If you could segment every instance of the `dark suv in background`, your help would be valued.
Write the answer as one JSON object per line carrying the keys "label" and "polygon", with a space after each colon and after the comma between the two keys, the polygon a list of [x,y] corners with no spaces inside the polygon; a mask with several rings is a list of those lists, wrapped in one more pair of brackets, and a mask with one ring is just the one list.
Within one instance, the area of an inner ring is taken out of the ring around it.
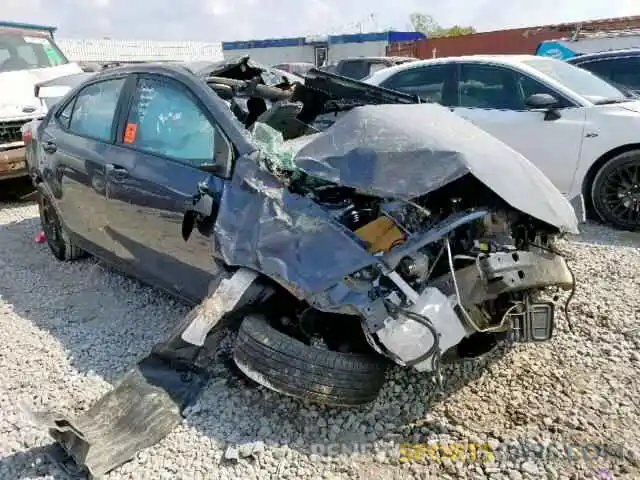
{"label": "dark suv in background", "polygon": [[640,95],[640,48],[635,49],[630,49],[610,51],[581,55],[568,59],[567,62],[590,71],[595,74],[616,85],[632,91],[636,94]]}
{"label": "dark suv in background", "polygon": [[418,59],[410,57],[355,57],[343,59],[334,64],[319,68],[322,70],[357,80],[362,80],[378,70],[404,63],[412,62]]}

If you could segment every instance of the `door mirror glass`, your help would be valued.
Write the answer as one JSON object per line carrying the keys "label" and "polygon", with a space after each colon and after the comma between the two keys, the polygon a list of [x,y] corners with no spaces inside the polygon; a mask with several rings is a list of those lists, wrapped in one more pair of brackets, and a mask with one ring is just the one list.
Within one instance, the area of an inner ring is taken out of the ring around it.
{"label": "door mirror glass", "polygon": [[537,94],[533,94],[526,98],[525,103],[526,106],[533,109],[551,109],[559,103],[557,99],[552,95],[545,93],[539,93]]}
{"label": "door mirror glass", "polygon": [[198,168],[206,172],[215,174],[224,178],[229,178],[232,171],[234,150],[232,145],[228,138],[221,132],[219,128],[216,128],[215,135],[213,163],[201,163]]}

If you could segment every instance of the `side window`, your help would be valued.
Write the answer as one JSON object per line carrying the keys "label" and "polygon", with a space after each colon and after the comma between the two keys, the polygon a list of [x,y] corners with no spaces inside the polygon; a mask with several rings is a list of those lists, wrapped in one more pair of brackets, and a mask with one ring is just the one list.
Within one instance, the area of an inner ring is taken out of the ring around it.
{"label": "side window", "polygon": [[464,63],[460,67],[460,75],[458,86],[459,103],[460,107],[509,110],[520,110],[525,108],[518,90],[516,78],[517,74],[511,70],[500,66]]}
{"label": "side window", "polygon": [[629,58],[619,58],[612,67],[612,80],[617,83],[633,89],[640,89],[640,57],[633,57]]}
{"label": "side window", "polygon": [[376,72],[389,67],[390,65],[387,64],[382,62],[375,62],[370,64],[369,69],[368,75],[371,75]]}
{"label": "side window", "polygon": [[610,59],[605,59],[601,60],[598,60],[581,63],[577,63],[576,65],[593,73],[607,80],[613,80],[612,75],[612,69],[614,60]]}
{"label": "side window", "polygon": [[406,93],[410,94],[417,95],[422,99],[429,102],[442,103],[445,82],[449,71],[448,65],[435,65],[426,67],[411,68],[400,72],[383,82],[381,86]]}
{"label": "side window", "polygon": [[531,77],[527,75],[520,74],[518,77],[518,84],[523,102],[530,96],[536,94],[548,94],[558,99],[557,108],[567,108],[572,106],[571,102],[557,92]]}
{"label": "side window", "polygon": [[[77,94],[76,99],[69,104],[74,106],[67,127],[71,133],[104,141],[111,141],[112,128],[116,107],[125,79],[114,79],[105,81],[87,86]],[[65,119],[69,105],[59,115],[60,122],[65,126]]]}
{"label": "side window", "polygon": [[186,88],[175,82],[158,77],[152,78],[141,78],[138,83],[132,106],[126,125],[123,142],[145,152],[165,156],[193,166],[213,163],[216,132],[214,127],[203,112],[193,96]]}
{"label": "side window", "polygon": [[364,61],[357,60],[353,61],[346,61],[342,62],[339,68],[341,75],[358,80],[364,78],[369,75],[369,64]]}
{"label": "side window", "polygon": [[75,105],[75,99],[72,99],[65,107],[64,109],[57,114],[58,122],[66,129],[70,128],[69,127],[72,112]]}

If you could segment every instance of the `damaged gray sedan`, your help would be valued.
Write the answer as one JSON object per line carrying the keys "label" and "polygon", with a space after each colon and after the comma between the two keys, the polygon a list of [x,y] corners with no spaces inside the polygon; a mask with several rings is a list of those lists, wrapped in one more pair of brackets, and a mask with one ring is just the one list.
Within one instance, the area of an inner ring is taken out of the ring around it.
{"label": "damaged gray sedan", "polygon": [[44,120],[25,127],[31,172],[39,193],[42,224],[53,254],[60,260],[72,260],[89,253],[197,305],[163,346],[164,352],[188,352],[193,361],[219,328],[238,328],[233,357],[238,368],[251,379],[280,393],[332,405],[357,405],[375,400],[390,363],[439,375],[442,358],[481,356],[507,337],[522,342],[547,341],[553,334],[555,304],[539,299],[547,289],[573,289],[575,280],[565,261],[553,248],[553,240],[561,234],[578,232],[578,221],[570,204],[540,171],[514,150],[439,105],[418,105],[418,98],[314,70],[299,84],[243,59],[195,68],[177,65],[139,65],[114,68],[92,76],[57,102]]}

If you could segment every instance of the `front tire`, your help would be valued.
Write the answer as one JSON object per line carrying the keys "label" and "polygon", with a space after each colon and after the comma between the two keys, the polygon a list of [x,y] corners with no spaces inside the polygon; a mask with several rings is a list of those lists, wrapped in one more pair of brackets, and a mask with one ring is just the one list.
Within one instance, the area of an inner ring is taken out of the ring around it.
{"label": "front tire", "polygon": [[633,150],[619,155],[608,161],[597,173],[593,181],[591,192],[593,207],[598,216],[605,222],[617,228],[627,230],[640,230],[640,150]]}
{"label": "front tire", "polygon": [[247,316],[242,323],[235,343],[233,355],[234,362],[243,373],[252,380],[270,389],[282,394],[331,406],[355,406],[365,404],[375,400],[385,380],[387,363],[374,355],[346,353],[331,351],[305,344],[276,330],[261,316]]}
{"label": "front tire", "polygon": [[63,227],[53,204],[47,196],[39,190],[38,195],[38,205],[42,231],[45,233],[47,243],[54,257],[60,261],[70,261],[75,260],[84,256],[84,252],[73,244],[69,239],[67,234]]}

